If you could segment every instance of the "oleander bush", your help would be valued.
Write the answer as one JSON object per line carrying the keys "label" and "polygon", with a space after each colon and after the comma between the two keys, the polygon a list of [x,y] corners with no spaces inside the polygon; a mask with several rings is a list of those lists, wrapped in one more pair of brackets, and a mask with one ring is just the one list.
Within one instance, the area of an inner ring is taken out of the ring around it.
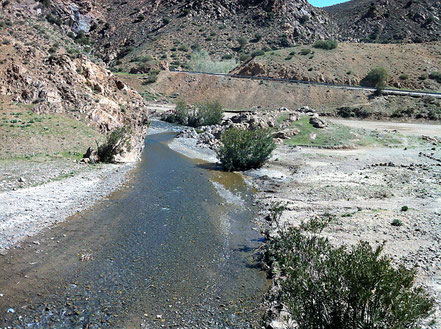
{"label": "oleander bush", "polygon": [[193,127],[198,127],[207,125],[211,125],[220,124],[222,120],[223,112],[223,107],[219,101],[210,101],[203,103],[197,104],[195,107],[191,108],[183,101],[179,101],[176,106],[175,110],[167,113],[164,118],[165,121],[173,123],[178,123],[183,125],[187,125]]}
{"label": "oleander bush", "polygon": [[217,155],[224,169],[227,171],[252,169],[261,167],[270,156],[275,147],[272,135],[270,130],[263,129],[249,130],[233,128],[230,128],[222,134],[221,141],[223,145],[217,152]]}

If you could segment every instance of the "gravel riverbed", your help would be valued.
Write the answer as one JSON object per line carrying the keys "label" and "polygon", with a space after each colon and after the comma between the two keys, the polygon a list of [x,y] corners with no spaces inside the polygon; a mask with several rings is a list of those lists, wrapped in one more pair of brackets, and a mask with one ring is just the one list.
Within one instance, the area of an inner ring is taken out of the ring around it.
{"label": "gravel riverbed", "polygon": [[[55,224],[63,221],[70,216],[91,206],[98,200],[110,194],[123,184],[127,174],[136,164],[108,164],[84,169],[79,173],[70,177],[48,182],[42,185],[5,191],[0,194],[0,252],[4,255],[11,246],[17,246],[22,239],[33,235]],[[35,165],[35,173],[40,172]],[[38,240],[33,243],[38,244]]]}

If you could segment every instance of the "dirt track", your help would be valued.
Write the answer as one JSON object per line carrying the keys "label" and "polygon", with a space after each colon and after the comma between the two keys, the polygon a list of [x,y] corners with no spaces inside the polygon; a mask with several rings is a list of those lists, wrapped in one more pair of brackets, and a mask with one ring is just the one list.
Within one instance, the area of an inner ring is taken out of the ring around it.
{"label": "dirt track", "polygon": [[369,121],[337,119],[328,119],[332,122],[338,124],[343,124],[352,128],[362,128],[372,130],[395,130],[403,134],[420,136],[423,135],[430,136],[441,137],[441,124],[412,123],[406,123],[375,121]]}

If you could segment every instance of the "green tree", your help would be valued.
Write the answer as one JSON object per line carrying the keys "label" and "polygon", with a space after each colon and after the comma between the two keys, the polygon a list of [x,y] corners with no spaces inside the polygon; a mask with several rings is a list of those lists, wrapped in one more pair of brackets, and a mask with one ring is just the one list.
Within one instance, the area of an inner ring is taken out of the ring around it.
{"label": "green tree", "polygon": [[387,81],[388,77],[388,74],[386,69],[382,67],[379,67],[372,69],[365,78],[361,81],[361,85],[370,87],[374,87],[377,88],[377,92],[381,92],[386,86]]}

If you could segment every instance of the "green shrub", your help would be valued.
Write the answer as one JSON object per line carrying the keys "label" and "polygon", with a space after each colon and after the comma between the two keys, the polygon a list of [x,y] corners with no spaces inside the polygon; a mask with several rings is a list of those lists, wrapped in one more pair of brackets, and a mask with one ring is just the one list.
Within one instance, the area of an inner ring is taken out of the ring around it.
{"label": "green shrub", "polygon": [[158,78],[159,71],[155,70],[150,72],[149,72],[147,76],[143,81],[142,84],[144,85],[151,84],[156,82]]}
{"label": "green shrub", "polygon": [[302,55],[309,55],[307,54],[311,53],[311,49],[305,48],[303,49],[300,50],[302,51],[298,52]]}
{"label": "green shrub", "polygon": [[177,123],[186,125],[187,124],[188,116],[189,111],[188,106],[184,101],[178,101],[176,105],[176,107],[174,111],[169,112],[165,114],[164,120],[171,123]]}
{"label": "green shrub", "polygon": [[233,59],[233,55],[231,54],[227,54],[221,57],[223,58],[221,59],[225,60],[229,60]]}
{"label": "green shrub", "polygon": [[402,212],[404,212],[408,211],[409,207],[408,209],[408,206],[402,206],[401,209]]}
{"label": "green shrub", "polygon": [[49,14],[45,16],[47,17],[46,18],[49,23],[53,24],[60,25],[62,24],[62,20],[60,18],[52,16],[53,15]]}
{"label": "green shrub", "polygon": [[378,89],[376,90],[381,90],[385,88],[388,77],[388,73],[387,73],[386,69],[382,68],[383,67],[379,67],[371,70],[365,78],[361,81],[361,85],[370,87],[374,87]]}
{"label": "green shrub", "polygon": [[221,104],[217,100],[212,102],[207,102],[199,104],[196,107],[193,111],[189,111],[188,120],[188,125],[193,127],[197,127],[207,125],[211,125],[220,124],[222,120],[223,113],[223,109]]}
{"label": "green shrub", "polygon": [[241,54],[240,55],[239,59],[242,63],[243,62],[251,58],[252,57],[248,54],[243,53]]}
{"label": "green shrub", "polygon": [[397,219],[394,219],[391,223],[392,226],[396,226],[399,227],[403,225],[401,220]]}
{"label": "green shrub", "polygon": [[255,36],[255,41],[258,42],[263,38],[262,34],[258,33],[256,33]]}
{"label": "green shrub", "polygon": [[102,144],[98,146],[97,153],[100,162],[111,163],[115,161],[115,156],[116,156],[122,153],[124,149],[129,147],[130,143],[130,135],[128,130],[125,126],[121,128],[118,128],[112,131],[107,137],[106,141]]}
{"label": "green shrub", "polygon": [[291,318],[299,329],[344,329],[349,328],[390,329],[418,328],[420,320],[429,316],[435,303],[421,287],[414,287],[416,271],[407,269],[402,265],[397,268],[393,267],[389,258],[381,256],[382,246],[373,249],[367,242],[361,242],[351,247],[343,246],[336,248],[325,238],[318,235],[324,225],[303,225],[303,229],[291,228],[281,231],[278,237],[271,237],[266,246],[265,257],[280,274],[283,279],[280,284],[279,300],[287,309]]}
{"label": "green shrub", "polygon": [[256,57],[265,55],[265,52],[262,50],[256,50],[251,53],[251,57]]}
{"label": "green shrub", "polygon": [[314,43],[313,47],[316,48],[318,48],[328,50],[336,49],[338,45],[338,42],[335,40],[329,39],[327,40],[320,40]]}
{"label": "green shrub", "polygon": [[163,20],[163,24],[166,25],[170,23],[171,19],[167,17],[164,17]]}
{"label": "green shrub", "polygon": [[239,44],[240,49],[241,48],[244,48],[247,44],[248,43],[247,39],[246,39],[243,37],[239,37],[237,40]]}
{"label": "green shrub", "polygon": [[410,77],[406,74],[401,74],[399,77],[400,80],[408,80],[409,78]]}
{"label": "green shrub", "polygon": [[217,155],[221,163],[226,171],[240,170],[244,170],[261,167],[266,160],[270,157],[271,153],[275,148],[275,145],[270,131],[262,129],[252,130],[244,130],[235,128],[231,128],[224,132],[221,138],[223,145],[217,152]]}
{"label": "green shrub", "polygon": [[429,74],[429,78],[438,82],[441,83],[441,72],[433,72]]}
{"label": "green shrub", "polygon": [[148,62],[153,61],[153,57],[151,55],[147,54],[147,55],[138,56],[133,58],[131,61],[134,62],[140,62],[144,63]]}

